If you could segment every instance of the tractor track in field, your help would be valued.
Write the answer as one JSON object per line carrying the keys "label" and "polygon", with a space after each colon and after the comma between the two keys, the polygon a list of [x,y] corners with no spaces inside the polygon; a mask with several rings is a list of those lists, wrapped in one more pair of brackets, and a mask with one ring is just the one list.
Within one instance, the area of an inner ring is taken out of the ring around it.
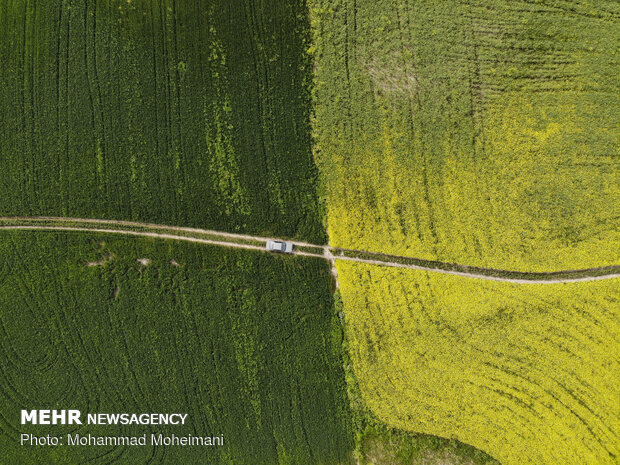
{"label": "tractor track in field", "polygon": [[[380,266],[410,269],[447,274],[471,278],[514,283],[547,284],[594,281],[606,279],[620,278],[620,266],[610,266],[595,268],[549,272],[527,272],[468,266],[459,264],[341,248],[313,244],[292,240],[295,247],[292,255],[320,258],[329,261],[337,283],[334,263],[339,260],[363,263]],[[274,238],[201,229],[195,228],[116,220],[57,217],[0,217],[0,230],[27,230],[85,232],[125,235],[182,241],[210,245],[266,252],[264,244],[267,240],[284,240]]]}

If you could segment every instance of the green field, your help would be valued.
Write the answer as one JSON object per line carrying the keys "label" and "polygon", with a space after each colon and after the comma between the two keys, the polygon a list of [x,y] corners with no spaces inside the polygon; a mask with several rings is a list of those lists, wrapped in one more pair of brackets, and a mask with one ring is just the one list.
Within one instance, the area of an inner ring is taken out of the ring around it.
{"label": "green field", "polygon": [[364,0],[311,0],[316,66],[315,108],[316,154],[327,197],[330,238],[333,245],[465,264],[523,271],[549,271],[614,265],[620,262],[620,208],[618,108],[620,104],[617,43],[620,38],[620,5],[617,1],[573,2],[558,0],[525,1],[477,0],[471,2]]}
{"label": "green field", "polygon": [[[28,233],[2,233],[0,239],[0,342],[0,464],[44,464],[117,463],[292,465],[345,464],[352,448],[349,416],[340,355],[341,331],[333,309],[329,268],[322,260],[275,257],[246,251],[238,252],[200,246],[84,234]],[[225,434],[224,447],[23,447],[18,444],[20,431],[37,435],[70,433],[113,435],[157,432],[194,435]],[[76,408],[84,412],[188,412],[189,424],[184,427],[58,426],[20,426],[20,408]],[[147,267],[136,261],[144,257],[152,260]],[[100,266],[85,266],[103,259],[106,263]]]}
{"label": "green field", "polygon": [[317,177],[310,146],[310,60],[306,52],[310,26],[304,1],[273,1],[189,2],[137,0],[86,1],[82,0],[29,1],[0,2],[0,166],[0,215],[47,215],[128,219],[225,230],[293,236],[320,242],[325,238],[315,188]]}
{"label": "green field", "polygon": [[[0,233],[0,463],[116,463],[313,465],[348,464],[354,444],[341,357],[341,329],[334,313],[331,276],[326,261],[277,258],[259,253],[83,233]],[[318,174],[311,152],[309,25],[307,7],[303,1],[279,2],[78,1],[64,0],[45,2],[18,0],[0,4],[0,215],[87,217],[131,220],[298,238],[323,244],[326,236],[316,187]],[[85,412],[188,412],[187,427],[138,428],[118,427],[24,427],[18,423],[21,408],[78,409]],[[26,429],[35,435],[77,433],[112,436],[158,432],[181,435],[225,435],[224,447],[25,447],[16,442]]]}

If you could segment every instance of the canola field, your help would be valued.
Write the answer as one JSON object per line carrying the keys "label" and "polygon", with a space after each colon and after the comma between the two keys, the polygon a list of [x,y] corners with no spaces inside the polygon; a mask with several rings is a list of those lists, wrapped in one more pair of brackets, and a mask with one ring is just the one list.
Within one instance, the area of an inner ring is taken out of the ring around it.
{"label": "canola field", "polygon": [[538,271],[589,268],[620,263],[620,165],[617,109],[620,105],[617,44],[620,37],[620,6],[617,1],[575,2],[560,0],[525,1],[477,0],[464,2],[424,1],[310,0],[314,41],[311,51],[315,57],[315,155],[321,171],[327,198],[330,241],[337,246],[511,270]]}
{"label": "canola field", "polygon": [[[156,241],[76,233],[3,232],[0,236],[0,378],[0,464],[170,464],[287,465],[346,464],[353,444],[341,357],[341,330],[333,309],[332,282],[328,266],[323,260],[275,257],[267,254]],[[77,409],[84,413],[187,413],[189,418],[184,426],[66,426],[20,425],[21,408]],[[224,446],[67,447],[20,446],[19,441],[22,431],[39,436],[75,434],[107,436],[165,434],[224,437]]]}
{"label": "canola field", "polygon": [[620,293],[614,280],[573,284],[533,285],[490,282],[409,270],[398,270],[347,263],[339,266],[341,289],[347,317],[347,334],[354,366],[363,399],[378,418],[395,427],[445,437],[452,437],[485,451],[505,465],[616,464],[619,456],[620,412],[617,377],[620,372],[617,349],[620,344]]}
{"label": "canola field", "polygon": [[315,189],[317,172],[311,155],[310,104],[311,61],[306,51],[310,32],[307,8],[303,0],[254,2],[249,0],[180,2],[171,0],[55,0],[47,1],[17,0],[0,3],[0,215],[38,215],[126,219],[293,237],[322,242],[325,236]]}
{"label": "canola field", "polygon": [[[620,8],[617,2],[528,1],[473,0],[465,2],[425,1],[309,0],[314,41],[310,50],[315,58],[314,114],[315,154],[326,198],[330,243],[334,246],[507,270],[541,272],[608,266],[620,264],[620,166],[617,111],[620,102],[617,45],[620,35]],[[462,441],[484,451],[504,465],[617,464],[620,427],[617,353],[620,341],[618,280],[562,285],[518,285],[337,262],[350,354],[361,395],[370,412],[390,427]],[[371,443],[370,447],[389,464],[393,453]]]}

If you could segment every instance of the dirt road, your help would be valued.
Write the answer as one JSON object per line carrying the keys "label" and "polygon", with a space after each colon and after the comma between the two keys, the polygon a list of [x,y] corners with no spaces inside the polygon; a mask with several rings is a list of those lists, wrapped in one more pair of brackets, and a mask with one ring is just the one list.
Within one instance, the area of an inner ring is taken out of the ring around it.
{"label": "dirt road", "polygon": [[[525,272],[468,266],[466,265],[383,254],[366,251],[343,249],[291,240],[295,247],[293,255],[321,258],[333,263],[338,260],[365,263],[373,265],[410,269],[448,274],[471,278],[515,283],[544,284],[594,281],[620,277],[620,266],[611,266],[596,268],[550,272]],[[0,230],[37,230],[85,232],[124,235],[183,241],[216,246],[259,251],[267,253],[264,245],[267,240],[279,240],[272,238],[193,228],[125,221],[76,218],[35,217],[0,217]]]}

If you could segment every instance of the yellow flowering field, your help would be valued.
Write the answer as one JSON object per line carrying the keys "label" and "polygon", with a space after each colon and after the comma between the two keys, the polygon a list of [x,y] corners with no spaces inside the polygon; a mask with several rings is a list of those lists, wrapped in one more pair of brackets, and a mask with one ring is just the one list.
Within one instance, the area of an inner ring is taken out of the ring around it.
{"label": "yellow flowering field", "polygon": [[[620,90],[618,75],[619,3],[609,0],[592,2],[479,0],[309,0],[314,41],[309,51],[315,56],[314,101],[315,156],[323,182],[331,245],[514,271],[541,272],[609,266],[620,264],[620,168],[618,118]],[[487,452],[504,465],[609,465],[619,463],[618,280],[559,285],[508,284],[341,262],[338,268],[353,367],[364,401],[372,413],[389,426],[459,440]]]}
{"label": "yellow flowering field", "polygon": [[548,271],[595,267],[620,263],[620,167],[618,117],[620,102],[617,45],[620,35],[618,2],[602,1],[570,6],[565,1],[513,2],[502,0],[478,0],[471,2],[371,0],[311,0],[315,59],[315,155],[324,180],[330,237],[333,245],[482,266],[525,271]]}
{"label": "yellow flowering field", "polygon": [[395,427],[444,437],[452,437],[485,451],[505,465],[611,465],[617,463],[620,425],[618,346],[620,342],[620,292],[613,280],[582,283],[543,285],[494,282],[419,271],[389,269],[354,263],[338,263],[342,293],[347,311],[347,330],[352,358],[364,401],[380,419]]}

